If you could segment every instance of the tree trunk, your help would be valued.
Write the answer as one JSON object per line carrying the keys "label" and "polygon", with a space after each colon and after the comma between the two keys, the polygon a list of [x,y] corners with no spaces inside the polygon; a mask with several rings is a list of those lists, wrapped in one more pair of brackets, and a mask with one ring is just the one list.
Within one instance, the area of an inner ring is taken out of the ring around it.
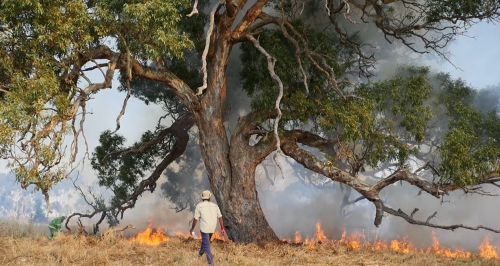
{"label": "tree trunk", "polygon": [[198,122],[198,126],[200,133],[200,144],[212,191],[221,210],[228,235],[231,240],[242,243],[255,242],[269,242],[279,240],[269,225],[261,208],[257,194],[255,180],[255,168],[265,157],[264,155],[258,156],[254,148],[248,145],[248,137],[237,130],[233,135],[230,147],[228,142],[226,132],[221,120],[213,118]]}
{"label": "tree trunk", "polygon": [[260,149],[255,146],[249,146],[249,135],[246,131],[252,127],[248,124],[254,118],[251,114],[240,120],[232,135],[229,158],[231,163],[232,174],[229,206],[227,207],[229,216],[228,223],[229,227],[234,228],[228,232],[230,237],[244,243],[253,242],[264,242],[277,241],[278,239],[274,232],[269,225],[260,206],[257,193],[255,179],[255,169],[273,149],[273,145],[267,145],[264,149]]}
{"label": "tree trunk", "polygon": [[255,184],[255,166],[248,164],[248,157],[235,157],[231,155],[231,160],[233,172],[229,203],[226,208],[226,212],[228,217],[225,222],[228,228],[228,236],[235,241],[244,243],[253,242],[264,242],[277,241],[278,239],[274,232],[267,222],[259,202]]}
{"label": "tree trunk", "polygon": [[212,191],[221,210],[229,238],[236,242],[265,242],[279,240],[276,236],[266,220],[259,203],[255,185],[255,169],[259,162],[252,154],[252,148],[248,144],[248,137],[243,135],[241,128],[234,132],[230,146],[224,122],[224,112],[226,89],[226,69],[232,46],[230,24],[220,20],[215,26],[207,59],[207,88],[200,100],[200,109],[195,111],[196,122],[199,130],[200,146]]}

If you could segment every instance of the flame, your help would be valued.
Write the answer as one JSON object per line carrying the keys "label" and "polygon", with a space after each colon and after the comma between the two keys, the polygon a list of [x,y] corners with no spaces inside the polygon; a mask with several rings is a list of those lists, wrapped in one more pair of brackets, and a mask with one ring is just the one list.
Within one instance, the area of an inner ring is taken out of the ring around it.
{"label": "flame", "polygon": [[[381,240],[376,240],[373,242],[367,242],[364,234],[355,233],[348,235],[344,229],[340,241],[332,241],[327,238],[325,233],[319,221],[315,226],[315,232],[312,238],[303,239],[302,234],[298,231],[296,231],[292,240],[285,240],[286,242],[301,245],[311,250],[315,250],[318,244],[328,243],[333,244],[337,243],[344,246],[350,251],[357,251],[363,248],[370,249],[374,251],[385,252],[389,251],[404,254],[433,254],[436,256],[445,257],[453,259],[470,259],[478,256],[484,259],[500,259],[495,248],[491,243],[489,239],[485,238],[479,248],[479,254],[474,255],[470,252],[458,249],[441,248],[439,240],[435,232],[432,232],[432,246],[426,249],[418,249],[413,246],[412,243],[406,240],[393,240],[388,243]],[[150,225],[145,231],[138,233],[136,237],[130,240],[137,243],[146,245],[157,246],[169,240],[162,230],[154,230]],[[218,232],[215,232],[212,236],[211,241],[217,240],[226,242],[226,238]],[[192,239],[193,237],[187,233],[177,232],[176,237],[183,239]],[[201,239],[198,235],[196,239]]]}
{"label": "flame", "polygon": [[314,250],[316,247],[316,243],[315,241],[310,239],[306,239],[304,242],[304,246],[305,244],[306,246],[309,250]]}
{"label": "flame", "polygon": [[355,251],[360,250],[362,245],[361,242],[361,238],[364,238],[364,236],[356,233],[350,236],[347,236],[346,230],[344,228],[340,242],[342,244],[346,246],[348,250]]}
{"label": "flame", "polygon": [[218,232],[214,232],[212,235],[211,240],[212,241],[216,240],[226,242],[226,240],[223,235],[219,234]]}
{"label": "flame", "polygon": [[378,240],[376,241],[372,244],[372,250],[381,251],[385,251],[389,249],[389,245],[386,242]]}
{"label": "flame", "polygon": [[349,250],[359,250],[361,247],[361,243],[359,241],[355,240],[352,240],[347,243],[347,246]]}
{"label": "flame", "polygon": [[491,245],[488,237],[486,237],[483,241],[479,248],[479,256],[484,259],[498,259],[497,253],[494,246]]}
{"label": "flame", "polygon": [[390,245],[390,249],[394,252],[405,254],[410,254],[408,253],[412,252],[412,244],[405,240],[392,240]]}
{"label": "flame", "polygon": [[451,250],[447,248],[440,248],[439,240],[438,239],[435,232],[432,232],[432,242],[433,240],[432,250],[436,256],[441,256],[451,258],[467,259],[472,257],[472,253],[458,249],[456,250]]}
{"label": "flame", "polygon": [[294,242],[295,244],[299,244],[302,243],[302,237],[300,233],[301,232],[296,231],[294,237]]}
{"label": "flame", "polygon": [[319,222],[317,222],[315,226],[316,229],[313,238],[302,241],[302,237],[300,233],[300,232],[297,231],[294,236],[294,241],[291,243],[298,244],[302,244],[309,248],[308,249],[312,250],[316,248],[316,244],[319,244],[326,243],[328,240]]}
{"label": "flame", "polygon": [[153,229],[151,225],[149,225],[144,231],[137,234],[135,238],[134,238],[130,241],[133,242],[143,245],[156,246],[158,246],[163,243],[168,241],[168,238],[162,229]]}
{"label": "flame", "polygon": [[318,221],[316,224],[316,226],[315,239],[320,243],[324,242],[328,239],[327,238],[324,232],[321,227],[321,225]]}
{"label": "flame", "polygon": [[438,253],[440,249],[439,241],[437,237],[435,232],[433,230],[432,234],[432,238],[433,244],[432,248],[435,254],[439,254]]}

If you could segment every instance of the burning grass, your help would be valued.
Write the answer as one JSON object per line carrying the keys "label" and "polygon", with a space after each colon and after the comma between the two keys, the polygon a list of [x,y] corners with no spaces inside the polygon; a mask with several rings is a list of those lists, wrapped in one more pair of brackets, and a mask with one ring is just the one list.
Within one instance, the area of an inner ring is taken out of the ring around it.
{"label": "burning grass", "polygon": [[[299,233],[295,234],[295,239],[282,243],[269,244],[263,247],[254,244],[240,245],[225,241],[221,235],[214,235],[212,245],[217,265],[403,265],[498,265],[495,248],[485,241],[481,247],[480,253],[474,254],[468,252],[442,249],[436,237],[432,247],[427,250],[417,250],[407,241],[397,240],[387,243],[380,241],[369,243],[364,240],[362,235],[345,235],[339,240],[329,240],[318,224],[314,238],[303,240]],[[0,236],[0,265],[206,265],[206,260],[197,256],[200,240],[191,238],[187,233],[179,233],[175,236],[168,236],[162,231],[150,227],[133,237],[125,237],[110,233],[97,237],[90,237],[60,234],[55,240],[50,241],[45,237],[33,237],[6,235]]]}

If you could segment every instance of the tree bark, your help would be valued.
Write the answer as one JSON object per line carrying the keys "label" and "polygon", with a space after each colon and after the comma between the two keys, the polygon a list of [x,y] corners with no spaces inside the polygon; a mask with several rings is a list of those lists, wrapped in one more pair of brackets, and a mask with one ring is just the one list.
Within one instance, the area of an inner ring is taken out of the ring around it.
{"label": "tree bark", "polygon": [[222,113],[212,106],[208,106],[198,117],[197,123],[200,135],[200,145],[211,188],[223,215],[224,221],[229,238],[234,241],[244,243],[277,241],[278,239],[266,220],[258,199],[255,182],[255,170],[260,161],[253,156],[256,152],[248,143],[248,137],[238,131],[234,133],[230,145],[227,138],[227,134],[223,122]]}
{"label": "tree bark", "polygon": [[269,225],[261,208],[256,188],[255,177],[255,168],[275,149],[275,143],[270,143],[263,141],[257,145],[253,146],[249,146],[249,131],[253,128],[252,123],[255,123],[255,117],[252,113],[240,119],[232,135],[231,140],[230,152],[229,156],[232,172],[230,187],[231,187],[228,209],[228,216],[229,236],[239,242],[265,242],[278,241],[278,238],[272,229]]}
{"label": "tree bark", "polygon": [[[228,235],[233,241],[245,243],[252,242],[261,242],[278,241],[277,237],[267,222],[258,200],[255,182],[255,168],[265,157],[259,156],[257,151],[248,144],[248,137],[244,131],[247,120],[242,121],[234,132],[230,144],[224,122],[224,110],[227,86],[226,85],[226,72],[229,56],[233,45],[231,26],[234,18],[230,17],[216,16],[212,35],[206,37],[210,39],[210,47],[207,57],[207,87],[200,99],[200,109],[194,110],[197,125],[199,130],[201,152],[207,172],[212,191],[221,210]],[[248,12],[247,16],[252,15],[261,9],[263,4],[261,3]]]}

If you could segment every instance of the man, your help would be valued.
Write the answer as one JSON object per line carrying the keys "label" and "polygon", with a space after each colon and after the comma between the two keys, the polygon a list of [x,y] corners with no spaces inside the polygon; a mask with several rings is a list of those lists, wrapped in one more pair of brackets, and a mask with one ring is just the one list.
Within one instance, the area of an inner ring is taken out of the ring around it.
{"label": "man", "polygon": [[50,223],[48,227],[49,227],[49,237],[47,237],[51,240],[60,232],[62,225],[62,224],[66,217],[65,216],[61,216],[61,217],[54,218]]}
{"label": "man", "polygon": [[211,192],[207,190],[204,190],[201,195],[202,201],[196,206],[190,232],[193,236],[194,232],[194,229],[198,222],[202,240],[200,249],[199,256],[206,254],[207,260],[209,265],[213,265],[213,256],[210,249],[210,239],[212,235],[215,231],[217,224],[217,220],[219,220],[221,234],[225,234],[224,226],[221,213],[219,207],[214,203],[210,202]]}

